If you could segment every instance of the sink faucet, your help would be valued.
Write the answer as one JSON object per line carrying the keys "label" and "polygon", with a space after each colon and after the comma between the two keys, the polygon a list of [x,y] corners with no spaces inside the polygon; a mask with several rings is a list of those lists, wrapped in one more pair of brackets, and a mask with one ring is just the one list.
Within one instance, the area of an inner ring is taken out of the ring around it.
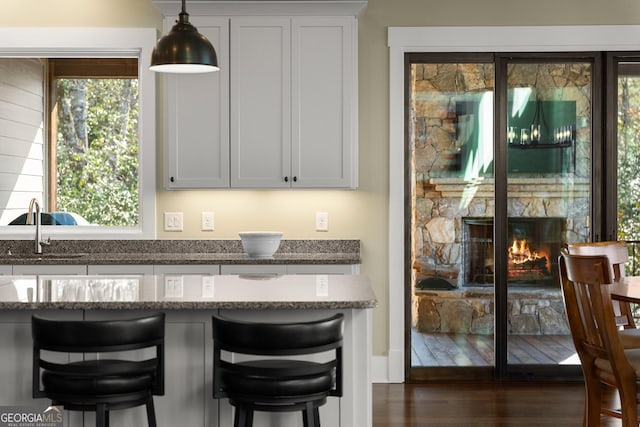
{"label": "sink faucet", "polygon": [[35,234],[34,249],[34,253],[38,254],[42,254],[42,245],[50,245],[50,237],[45,241],[42,240],[41,233],[41,211],[40,206],[36,198],[32,198],[29,204],[27,217],[26,222],[27,225],[33,225],[33,214],[35,209]]}

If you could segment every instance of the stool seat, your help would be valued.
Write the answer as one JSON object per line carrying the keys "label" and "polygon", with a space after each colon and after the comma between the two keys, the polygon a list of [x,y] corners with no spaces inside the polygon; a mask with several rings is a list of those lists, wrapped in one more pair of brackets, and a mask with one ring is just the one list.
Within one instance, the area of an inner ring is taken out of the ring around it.
{"label": "stool seat", "polygon": [[69,363],[67,366],[72,369],[77,368],[79,372],[84,369],[89,369],[95,372],[105,372],[119,370],[119,375],[95,376],[85,376],[70,374],[56,373],[45,371],[42,375],[42,383],[44,392],[54,394],[102,395],[138,392],[148,390],[152,387],[154,380],[154,367],[146,368],[142,365],[120,360],[90,360],[86,361]]}
{"label": "stool seat", "polygon": [[[332,389],[336,379],[332,368],[323,369],[319,372],[312,372],[321,365],[313,362],[297,360],[257,360],[259,361],[237,363],[237,367],[246,369],[232,370],[222,370],[221,379],[228,393],[232,393],[236,396],[236,400],[267,401],[277,400],[283,397],[312,395],[317,394],[328,394]],[[285,375],[285,370],[296,369],[303,373],[297,375]],[[253,376],[251,372],[257,372]]]}

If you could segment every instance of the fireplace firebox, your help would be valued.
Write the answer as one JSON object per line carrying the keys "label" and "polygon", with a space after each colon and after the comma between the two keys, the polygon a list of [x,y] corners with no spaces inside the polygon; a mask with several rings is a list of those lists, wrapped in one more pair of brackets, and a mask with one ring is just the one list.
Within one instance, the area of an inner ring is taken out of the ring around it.
{"label": "fireplace firebox", "polygon": [[[561,248],[564,243],[564,234],[566,218],[558,217],[509,217],[508,222],[508,286],[559,286],[557,279],[558,275],[557,261]],[[462,249],[463,258],[461,275],[464,280],[463,286],[491,286],[494,282],[494,245],[493,218],[487,217],[467,217],[462,219],[462,234],[463,238]]]}

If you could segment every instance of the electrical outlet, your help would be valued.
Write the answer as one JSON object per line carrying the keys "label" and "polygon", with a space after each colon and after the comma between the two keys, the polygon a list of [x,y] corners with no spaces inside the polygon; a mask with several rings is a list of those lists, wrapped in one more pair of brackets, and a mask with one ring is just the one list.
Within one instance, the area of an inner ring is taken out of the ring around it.
{"label": "electrical outlet", "polygon": [[329,292],[329,280],[328,275],[316,275],[316,296],[328,296]]}
{"label": "electrical outlet", "polygon": [[164,212],[164,231],[183,231],[183,212]]}
{"label": "electrical outlet", "polygon": [[201,215],[201,230],[204,231],[213,231],[214,229],[214,213],[212,212],[202,212]]}
{"label": "electrical outlet", "polygon": [[202,297],[205,298],[214,298],[215,294],[214,281],[214,277],[212,276],[202,276],[201,281],[201,289]]}
{"label": "electrical outlet", "polygon": [[181,276],[165,276],[165,297],[172,298],[179,297],[183,297],[183,281]]}
{"label": "electrical outlet", "polygon": [[328,212],[316,212],[316,231],[328,231]]}

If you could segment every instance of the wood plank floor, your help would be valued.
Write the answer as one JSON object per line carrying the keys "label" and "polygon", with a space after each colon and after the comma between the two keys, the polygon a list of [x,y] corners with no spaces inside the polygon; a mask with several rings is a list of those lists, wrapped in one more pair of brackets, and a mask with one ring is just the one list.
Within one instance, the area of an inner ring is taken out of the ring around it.
{"label": "wood plank floor", "polygon": [[[582,382],[559,383],[552,382],[532,383],[493,382],[489,383],[407,384],[373,384],[373,427],[504,427],[513,426],[542,427],[546,426],[581,427],[584,401],[584,388]],[[602,427],[617,427],[621,425],[620,421],[610,418],[603,418]],[[611,403],[617,402],[614,393],[609,392],[607,400]]]}
{"label": "wood plank floor", "polygon": [[[493,335],[444,334],[423,334],[412,329],[412,366],[494,366],[494,348]],[[546,364],[579,363],[570,335],[510,335],[508,339],[507,347],[508,351],[508,362],[514,364]]]}

